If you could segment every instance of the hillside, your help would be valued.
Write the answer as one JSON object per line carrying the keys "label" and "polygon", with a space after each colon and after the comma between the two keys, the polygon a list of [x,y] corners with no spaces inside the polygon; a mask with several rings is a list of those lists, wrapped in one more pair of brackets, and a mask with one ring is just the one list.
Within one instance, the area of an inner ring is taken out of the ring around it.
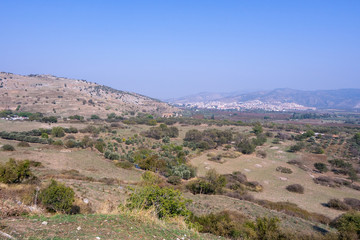
{"label": "hillside", "polygon": [[204,105],[215,104],[219,105],[224,104],[232,104],[241,108],[248,108],[246,104],[253,103],[249,106],[257,106],[257,108],[266,108],[266,105],[278,105],[293,104],[295,110],[299,108],[309,109],[315,108],[318,109],[339,109],[354,110],[360,108],[360,89],[350,89],[328,90],[305,91],[289,89],[283,88],[285,89],[277,89],[270,91],[260,91],[248,93],[236,94],[232,93],[226,94],[223,93],[219,94],[211,93],[207,94],[201,93],[196,99],[195,95],[170,100],[170,102],[180,104],[192,104],[197,103],[197,105]]}
{"label": "hillside", "polygon": [[0,75],[0,109],[9,109],[14,110],[19,106],[19,111],[40,112],[49,115],[71,116],[76,114],[86,116],[90,116],[94,114],[104,117],[108,114],[113,112],[119,115],[134,112],[141,112],[159,115],[163,113],[170,113],[178,111],[177,109],[157,100],[139,94],[121,91],[105,86],[83,80],[78,80],[70,79],[48,75],[31,75],[25,76],[1,72]]}

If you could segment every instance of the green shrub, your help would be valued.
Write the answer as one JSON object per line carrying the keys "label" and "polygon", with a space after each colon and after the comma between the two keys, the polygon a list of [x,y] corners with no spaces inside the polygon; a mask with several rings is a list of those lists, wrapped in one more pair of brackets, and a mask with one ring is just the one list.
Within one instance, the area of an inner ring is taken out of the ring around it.
{"label": "green shrub", "polygon": [[57,140],[52,143],[52,144],[56,146],[63,146],[64,144],[62,140]]}
{"label": "green shrub", "polygon": [[49,138],[48,133],[44,132],[41,134],[41,138],[48,139]]}
{"label": "green shrub", "polygon": [[9,144],[4,144],[6,145],[3,145],[1,149],[4,151],[15,151],[15,150],[14,146],[13,146]]}
{"label": "green shrub", "polygon": [[95,146],[95,147],[99,152],[104,153],[105,148],[106,144],[104,142],[100,141],[96,141]]}
{"label": "green shrub", "polygon": [[225,176],[220,175],[213,169],[212,169],[207,172],[205,177],[194,180],[187,184],[186,187],[188,190],[194,194],[210,194],[221,193],[223,189],[226,185],[227,181],[225,177]]}
{"label": "green shrub", "polygon": [[295,152],[299,151],[305,147],[305,144],[302,142],[300,142],[296,144],[291,146],[289,150],[289,152]]}
{"label": "green shrub", "polygon": [[65,146],[68,148],[74,148],[78,146],[76,145],[78,145],[76,141],[72,139],[70,139],[65,142]]}
{"label": "green shrub", "polygon": [[29,160],[25,160],[16,162],[13,158],[10,158],[8,162],[4,164],[0,164],[0,182],[8,184],[20,183],[27,179],[28,179],[33,176],[30,170],[30,162]]}
{"label": "green shrub", "polygon": [[276,168],[276,171],[278,171],[282,173],[290,174],[294,172],[289,168],[280,166]]}
{"label": "green shrub", "polygon": [[280,220],[277,218],[270,218],[265,217],[261,218],[257,218],[255,222],[251,222],[246,225],[255,231],[257,236],[255,239],[264,240],[268,240],[283,239],[282,234],[279,227]]}
{"label": "green shrub", "polygon": [[253,144],[249,139],[246,138],[240,141],[236,144],[236,147],[238,151],[243,153],[244,154],[250,154],[254,152],[256,147],[257,146]]}
{"label": "green shrub", "polygon": [[192,222],[200,226],[200,232],[206,233],[210,233],[215,235],[233,239],[256,239],[256,233],[250,228],[246,225],[248,219],[243,215],[237,212],[231,211],[224,211],[217,213],[211,213],[207,215],[199,216],[200,217],[194,216],[192,218]]}
{"label": "green shrub", "polygon": [[157,175],[157,174],[150,171],[145,171],[141,176],[143,186],[144,185],[157,185],[163,182],[163,179]]}
{"label": "green shrub", "polygon": [[339,232],[340,234],[339,239],[343,239],[352,240],[360,239],[360,212],[356,211],[352,211],[343,214],[334,220],[331,224],[331,226],[335,227]]}
{"label": "green shrub", "polygon": [[165,187],[161,188],[158,186],[145,186],[131,194],[126,205],[129,209],[147,209],[154,208],[158,217],[161,218],[165,218],[179,216],[189,217],[191,213],[187,208],[186,205],[190,200],[185,199],[180,191]]}
{"label": "green shrub", "polygon": [[181,184],[181,177],[177,176],[170,176],[167,180],[167,182],[173,185],[177,185]]}
{"label": "green shrub", "polygon": [[110,160],[119,160],[120,159],[120,155],[117,153],[114,152],[110,154],[109,157]]}
{"label": "green shrub", "polygon": [[39,199],[44,206],[45,206],[47,210],[53,212],[70,213],[74,200],[75,193],[74,192],[70,187],[67,187],[63,184],[59,183],[54,180],[52,180],[49,186],[42,190],[39,195]]}
{"label": "green shrub", "polygon": [[116,163],[116,166],[126,169],[130,169],[133,168],[134,164],[126,160],[127,161],[123,161]]}
{"label": "green shrub", "polygon": [[328,170],[327,166],[326,165],[326,164],[318,162],[319,163],[315,163],[314,166],[319,172],[324,173],[322,172],[327,172]]}
{"label": "green shrub", "polygon": [[288,185],[286,188],[288,191],[302,194],[304,193],[304,187],[299,184],[291,184],[293,185]]}
{"label": "green shrub", "polygon": [[17,146],[22,147],[30,147],[30,144],[26,142],[22,142],[24,141],[20,142],[17,144]]}
{"label": "green shrub", "polygon": [[51,133],[52,136],[55,137],[61,137],[65,136],[65,132],[63,128],[61,127],[53,127]]}
{"label": "green shrub", "polygon": [[183,179],[187,180],[196,176],[196,168],[194,167],[183,164],[182,165],[176,166],[171,169],[170,174],[170,175],[175,176],[177,176]]}

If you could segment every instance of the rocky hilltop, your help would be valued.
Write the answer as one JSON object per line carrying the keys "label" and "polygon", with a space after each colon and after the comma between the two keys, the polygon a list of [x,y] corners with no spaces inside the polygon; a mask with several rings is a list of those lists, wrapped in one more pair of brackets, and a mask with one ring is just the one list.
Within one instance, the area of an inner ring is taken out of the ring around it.
{"label": "rocky hilltop", "polygon": [[117,90],[112,88],[83,80],[79,80],[71,79],[49,75],[41,75],[33,74],[25,76],[2,72],[0,74],[0,109],[7,109],[34,112],[40,112],[46,115],[52,115],[69,116],[77,114],[88,117],[95,114],[101,117],[106,117],[106,115],[113,112],[119,115],[124,114],[130,114],[134,112],[142,112],[156,115],[171,114],[179,111],[178,109],[158,100],[147,97],[139,94]]}

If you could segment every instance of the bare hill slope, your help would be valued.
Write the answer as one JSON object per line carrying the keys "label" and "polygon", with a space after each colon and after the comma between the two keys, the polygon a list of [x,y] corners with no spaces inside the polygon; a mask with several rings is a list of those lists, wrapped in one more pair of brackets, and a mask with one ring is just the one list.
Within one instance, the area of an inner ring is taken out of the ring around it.
{"label": "bare hill slope", "polygon": [[134,112],[141,112],[159,115],[166,112],[167,113],[177,112],[177,109],[165,103],[159,101],[139,94],[121,91],[105,86],[83,80],[78,80],[70,79],[48,75],[30,75],[26,76],[0,72],[0,109],[10,109],[14,110],[19,106],[21,111],[40,112],[46,115],[54,115],[69,116],[77,114],[79,115],[88,116],[95,114],[101,117],[107,117],[105,115],[113,112],[119,115]]}

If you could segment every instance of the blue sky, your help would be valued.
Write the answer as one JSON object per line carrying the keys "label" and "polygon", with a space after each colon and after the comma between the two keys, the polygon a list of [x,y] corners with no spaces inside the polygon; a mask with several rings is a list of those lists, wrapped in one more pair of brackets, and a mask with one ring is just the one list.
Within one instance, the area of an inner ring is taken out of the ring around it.
{"label": "blue sky", "polygon": [[309,90],[319,89],[360,88],[360,1],[311,0],[263,1],[210,1],[174,1],[170,0],[158,1],[153,0],[143,1],[69,1],[65,0],[43,1],[33,1],[1,0],[0,5],[0,71],[22,74],[41,73],[88,80],[123,90],[138,92],[149,96],[163,99],[182,96],[198,92],[224,92],[289,88]]}

